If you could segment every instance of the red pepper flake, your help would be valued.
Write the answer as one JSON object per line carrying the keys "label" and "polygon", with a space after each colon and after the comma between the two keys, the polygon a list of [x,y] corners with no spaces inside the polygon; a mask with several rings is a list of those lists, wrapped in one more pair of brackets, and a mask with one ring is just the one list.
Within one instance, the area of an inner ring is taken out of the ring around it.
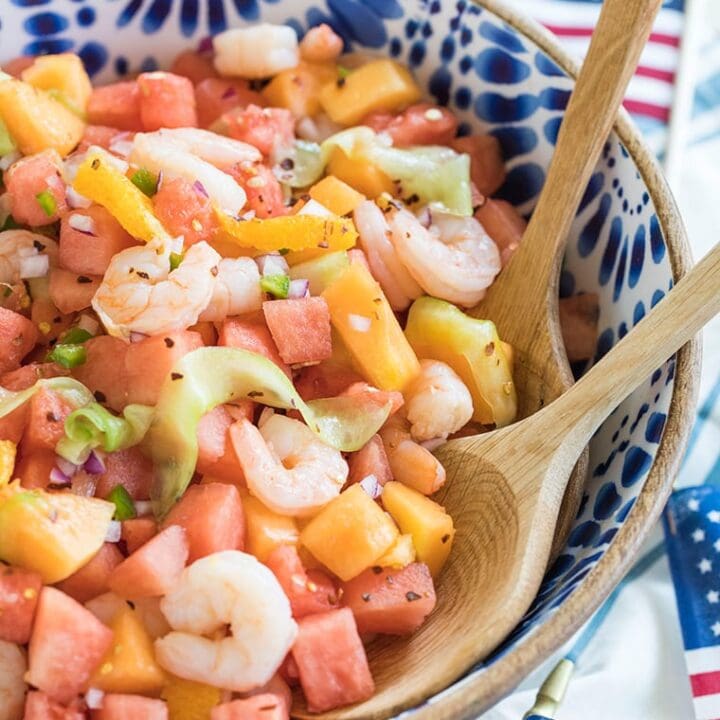
{"label": "red pepper flake", "polygon": [[184,377],[181,373],[173,372],[171,374],[171,378],[173,381],[182,379]]}

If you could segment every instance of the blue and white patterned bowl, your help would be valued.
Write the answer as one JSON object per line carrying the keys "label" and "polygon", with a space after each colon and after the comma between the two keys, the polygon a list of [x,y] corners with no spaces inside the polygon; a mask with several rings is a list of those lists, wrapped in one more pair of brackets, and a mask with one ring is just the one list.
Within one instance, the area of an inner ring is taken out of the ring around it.
{"label": "blue and white patterned bowl", "polygon": [[[547,32],[492,0],[331,0],[3,0],[0,12],[0,63],[19,54],[78,51],[95,81],[110,81],[126,74],[165,66],[178,51],[230,26],[259,21],[291,24],[301,34],[308,26],[327,21],[344,37],[348,48],[388,54],[408,64],[432,97],[451,106],[460,116],[464,133],[472,129],[493,133],[502,144],[510,172],[499,194],[529,214],[539,194],[573,82],[574,66]],[[660,368],[609,418],[592,440],[589,475],[581,508],[565,549],[549,571],[533,607],[505,644],[488,660],[442,694],[413,709],[413,717],[471,717],[495,701],[554,650],[590,615],[627,568],[635,550],[657,517],[669,491],[691,421],[696,385],[698,346],[693,343]],[[659,301],[689,264],[689,252],[675,205],[652,159],[623,113],[604,150],[572,228],[561,283],[562,295],[596,291],[600,297],[600,335],[595,358],[599,358]]]}

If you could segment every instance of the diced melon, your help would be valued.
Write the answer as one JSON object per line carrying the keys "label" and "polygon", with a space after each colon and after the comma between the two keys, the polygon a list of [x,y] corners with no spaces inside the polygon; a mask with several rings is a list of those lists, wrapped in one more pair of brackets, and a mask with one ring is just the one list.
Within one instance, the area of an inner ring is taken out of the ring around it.
{"label": "diced melon", "polygon": [[330,502],[308,524],[301,532],[300,541],[318,560],[342,580],[348,580],[372,565],[386,552],[395,541],[399,533],[393,521],[370,497],[360,485],[353,485]]}
{"label": "diced melon", "polygon": [[[79,275],[104,275],[114,255],[138,243],[130,236],[106,209],[98,205],[94,205],[86,209],[79,209],[65,215],[61,220],[58,261],[63,268]],[[93,227],[93,236],[72,227],[78,217],[86,217],[91,219]]]}
{"label": "diced melon", "polygon": [[383,442],[379,435],[374,435],[361,449],[350,454],[348,458],[349,471],[348,484],[358,483],[369,476],[373,476],[381,486],[393,479],[392,473]]}
{"label": "diced melon", "polygon": [[340,216],[352,213],[358,205],[367,199],[363,194],[333,175],[328,175],[309,189],[309,196],[318,202],[333,213]]}
{"label": "diced melon", "polygon": [[148,500],[152,482],[153,468],[152,463],[137,446],[107,454],[104,461],[105,471],[101,474],[96,476],[96,496],[105,499],[117,485],[121,485],[128,493],[133,500]]}
{"label": "diced melon", "polygon": [[[4,180],[10,201],[13,218],[19,223],[34,226],[43,226],[54,223],[67,208],[65,183],[61,177],[62,160],[55,149],[49,149],[21,159],[12,164],[4,176]],[[39,200],[38,195],[46,199],[42,206]]]}
{"label": "diced melon", "polygon": [[284,193],[281,185],[270,167],[261,163],[244,162],[233,165],[229,172],[244,189],[247,196],[247,208],[255,212],[255,217],[263,219],[282,216],[288,214],[288,209],[285,205]]}
{"label": "diced melon", "polygon": [[23,451],[29,454],[33,452],[45,450],[54,450],[57,443],[65,436],[64,425],[65,419],[76,407],[60,394],[42,386],[30,399],[28,423],[22,442]]}
{"label": "diced melon", "polygon": [[128,553],[131,554],[144,545],[157,534],[157,524],[153,518],[149,517],[140,517],[126,520],[122,522],[122,531],[121,538],[125,543]]}
{"label": "diced melon", "polygon": [[152,641],[135,611],[125,604],[108,624],[114,634],[112,644],[98,665],[88,682],[88,686],[110,693],[158,694],[164,684],[165,676],[155,659]]}
{"label": "diced melon", "polygon": [[166,683],[161,692],[162,699],[166,701],[169,710],[170,720],[209,720],[211,711],[214,707],[220,703],[222,696],[222,691],[215,687],[202,683],[187,680],[168,674]]}
{"label": "diced melon", "polygon": [[321,108],[318,94],[323,86],[337,78],[337,70],[334,63],[313,63],[302,61],[294,68],[282,71],[274,76],[270,82],[263,88],[262,95],[270,106],[288,109],[298,119],[305,117],[317,115]]}
{"label": "diced melon", "polygon": [[90,307],[92,299],[100,285],[102,280],[101,276],[77,274],[56,267],[50,269],[50,297],[52,301],[61,312],[67,314]]}
{"label": "diced melon", "polygon": [[8,440],[4,440],[0,439],[0,487],[7,485],[12,479],[17,453],[17,446],[15,442]]}
{"label": "diced melon", "polygon": [[234,79],[222,78],[207,78],[196,83],[195,94],[200,127],[209,128],[224,114],[237,107],[244,107],[250,104],[260,106],[265,104],[264,98],[257,92],[251,89],[247,80],[238,78]]}
{"label": "diced melon", "polygon": [[404,336],[398,321],[381,288],[368,269],[359,263],[352,263],[322,294],[328,303],[332,324],[336,328],[358,367],[373,385],[384,390],[401,390],[421,371],[418,359]]}
{"label": "diced melon", "polygon": [[260,501],[247,493],[244,493],[242,500],[245,513],[246,533],[246,545],[245,550],[262,562],[265,562],[274,549],[282,545],[296,545],[299,538],[299,532],[296,520],[290,516],[286,516],[275,513],[269,509]]}
{"label": "diced melon", "polygon": [[100,125],[87,125],[77,151],[82,152],[87,150],[92,146],[97,146],[107,150],[116,138],[121,132],[116,128]]}
{"label": "diced melon", "polygon": [[358,634],[356,624],[350,609],[345,608],[324,613],[309,615],[298,622],[299,633],[292,650],[292,655],[298,667],[301,684],[310,712],[322,712],[367,699],[374,693],[374,684],[368,664],[365,650]]}
{"label": "diced melon", "polygon": [[[51,345],[73,325],[75,318],[73,313],[63,313],[49,297],[39,297],[34,299],[31,308],[31,319],[39,329],[39,338],[38,343],[42,345]],[[64,369],[63,375],[70,375],[70,370]],[[49,279],[45,279],[49,290]]]}
{"label": "diced melon", "polygon": [[108,581],[113,569],[123,561],[123,555],[115,544],[106,542],[96,554],[81,568],[57,585],[58,588],[74,599],[83,604],[93,598],[108,592]]}
{"label": "diced melon", "polygon": [[374,165],[362,158],[356,157],[350,157],[340,148],[336,146],[331,153],[327,168],[328,174],[336,177],[364,196],[374,199],[383,193],[394,193],[395,187],[390,177]]}
{"label": "diced melon", "polygon": [[1,68],[3,72],[11,76],[19,79],[23,71],[34,63],[36,57],[32,55],[22,55],[3,62]]}
{"label": "diced melon", "polygon": [[5,123],[12,137],[24,155],[30,155],[52,148],[65,158],[79,143],[84,131],[84,122],[59,102],[43,92],[24,82],[12,79],[0,82],[0,116]]}
{"label": "diced melon", "polygon": [[83,703],[78,699],[71,701],[69,705],[58,703],[48,697],[48,695],[40,691],[33,690],[28,693],[26,697],[24,716],[24,720],[86,720],[86,715]]}
{"label": "diced melon", "polygon": [[161,187],[152,199],[153,208],[157,217],[170,234],[174,236],[183,236],[185,248],[202,240],[209,240],[216,234],[218,223],[210,198],[198,190],[197,187],[184,178],[173,178],[164,181]]}
{"label": "diced melon", "polygon": [[200,485],[191,485],[182,497],[172,508],[164,520],[162,527],[177,525],[184,529],[189,547],[189,563],[208,555],[226,550],[243,550],[245,533],[243,507],[237,488],[232,485],[220,483],[211,483]]}
{"label": "diced melon", "polygon": [[105,335],[101,335],[90,339],[84,344],[86,349],[86,362],[73,369],[73,376],[92,391],[98,401],[117,411],[122,410],[127,403],[127,383],[124,360],[129,344],[117,338]]}
{"label": "diced melon", "polygon": [[123,597],[153,597],[165,595],[178,580],[187,560],[189,548],[185,530],[179,526],[173,525],[165,529],[141,547],[114,569],[109,581],[110,590]]}
{"label": "diced melon", "polygon": [[452,519],[442,506],[409,487],[394,481],[386,484],[383,489],[382,496],[383,505],[400,527],[401,531],[412,536],[418,560],[428,566],[433,577],[437,577],[449,555],[455,531]]}
{"label": "diced melon", "polygon": [[500,252],[503,265],[507,263],[519,246],[528,223],[513,205],[506,201],[497,199],[487,198],[483,204],[475,213],[475,217],[497,245]]}
{"label": "diced melon", "polygon": [[22,360],[36,344],[38,337],[37,330],[33,323],[24,316],[0,306],[0,373],[5,373],[19,368]]}
{"label": "diced melon", "polygon": [[348,126],[357,124],[362,118],[372,112],[380,110],[394,111],[418,101],[422,94],[407,68],[399,63],[388,59],[378,59],[370,62],[352,71],[345,77],[343,82],[332,81],[325,84],[320,91],[319,100],[323,108],[333,121]]}
{"label": "diced melon", "polygon": [[69,371],[53,362],[49,363],[30,363],[0,376],[0,385],[5,388],[10,390],[17,391],[24,390],[31,387],[39,380],[69,375]]}
{"label": "diced melon", "polygon": [[230,427],[234,421],[228,411],[222,406],[218,406],[201,418],[197,428],[198,448],[198,458],[195,469],[205,477],[235,484],[244,484],[244,475],[228,433]]}
{"label": "diced melon", "polygon": [[17,566],[38,572],[46,583],[55,583],[68,577],[89,561],[102,546],[115,510],[114,504],[97,499],[61,492],[50,493],[37,489],[33,490],[17,490],[0,498],[0,559]]}
{"label": "diced melon", "polygon": [[39,594],[42,586],[42,578],[38,573],[18,567],[7,566],[0,564],[0,641],[22,644],[29,642]]}
{"label": "diced melon", "polygon": [[61,92],[60,102],[66,102],[70,110],[76,110],[80,115],[84,115],[88,100],[92,91],[92,85],[81,59],[78,55],[70,53],[63,53],[37,57],[31,66],[24,70],[21,76],[22,80],[41,90],[56,91]]}
{"label": "diced melon", "polygon": [[276,345],[267,327],[262,320],[254,317],[237,317],[225,319],[222,324],[218,340],[218,345],[239,348],[260,354],[274,362],[291,378],[291,372],[280,356]]}
{"label": "diced melon", "polygon": [[276,694],[266,693],[246,698],[233,700],[219,705],[213,708],[210,715],[210,720],[287,720],[289,716],[288,711],[281,699]]}
{"label": "diced melon", "polygon": [[181,52],[175,57],[169,69],[171,73],[188,78],[191,82],[195,85],[208,78],[217,78],[218,74],[214,67],[211,57],[188,49]]}
{"label": "diced melon", "polygon": [[450,145],[455,137],[458,125],[458,118],[447,108],[423,102],[409,107],[399,114],[381,111],[370,114],[361,121],[361,125],[370,127],[377,133],[383,132],[391,138],[394,147],[408,147],[422,145]]}
{"label": "diced melon", "polygon": [[594,356],[597,343],[599,312],[600,314],[598,294],[593,293],[583,293],[575,296],[559,299],[559,319],[567,355],[570,362],[588,360]]}
{"label": "diced melon", "polygon": [[153,131],[162,128],[197,127],[198,121],[195,103],[195,97],[193,84],[188,78],[163,71],[141,73],[136,80],[140,91],[140,115],[143,126],[146,131]]}
{"label": "diced melon", "polygon": [[263,302],[263,311],[268,326],[283,361],[288,364],[297,364],[322,361],[328,359],[332,353],[330,325],[330,317],[327,303],[323,297],[311,297],[299,299],[286,299]]}
{"label": "diced melon", "polygon": [[385,554],[377,560],[377,565],[381,567],[400,568],[405,567],[416,560],[416,553],[411,534],[403,534],[398,537],[396,541]]}
{"label": "diced melon", "polygon": [[167,705],[161,700],[128,694],[107,694],[103,699],[102,707],[98,710],[92,710],[91,715],[92,720],[138,720],[169,720]]}
{"label": "diced melon", "polygon": [[53,468],[56,467],[57,457],[54,450],[44,450],[23,454],[17,463],[13,474],[14,478],[19,479],[23,488],[30,489],[46,489],[50,483],[50,474]]}
{"label": "diced melon", "polygon": [[420,627],[435,606],[436,599],[433,581],[427,566],[419,563],[414,563],[398,570],[383,568],[373,568],[365,571],[355,578],[343,584],[343,603],[352,610],[359,633],[380,633],[398,635],[409,635]]}
{"label": "diced melon", "polygon": [[454,150],[460,153],[466,153],[470,156],[471,164],[470,170],[472,181],[482,195],[489,196],[493,194],[501,187],[505,180],[506,172],[502,150],[501,146],[497,138],[491,135],[469,135],[453,139],[450,144]]}
{"label": "diced melon", "polygon": [[46,693],[52,699],[66,704],[83,690],[91,674],[112,643],[113,632],[84,607],[62,592],[52,587],[45,587],[41,592],[32,636],[29,646],[29,669],[26,677],[29,683]]}
{"label": "diced melon", "polygon": [[143,127],[140,114],[140,93],[137,81],[131,80],[93,88],[87,107],[88,122],[92,124],[108,126],[125,131],[142,131]]}
{"label": "diced melon", "polygon": [[227,126],[229,136],[255,146],[264,156],[270,156],[276,148],[286,148],[292,145],[294,138],[294,127],[295,121],[290,111],[280,108],[263,108],[255,104],[251,104],[246,107],[236,108],[222,115],[221,119]]}

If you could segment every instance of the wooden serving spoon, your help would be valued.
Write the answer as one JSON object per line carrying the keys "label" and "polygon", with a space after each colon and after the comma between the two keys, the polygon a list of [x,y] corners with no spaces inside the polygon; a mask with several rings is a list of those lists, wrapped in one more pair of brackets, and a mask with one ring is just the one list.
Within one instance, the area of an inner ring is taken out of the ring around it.
{"label": "wooden serving spoon", "polygon": [[[564,115],[545,183],[519,248],[489,289],[486,298],[471,312],[472,316],[493,319],[501,338],[515,347],[514,377],[519,401],[518,418],[527,417],[558,397],[572,385],[573,380],[561,336],[558,314],[558,293],[559,271],[566,240],[577,209],[611,129],[662,0],[605,0],[588,52]],[[557,523],[553,555],[563,547],[581,500],[589,456],[584,451],[572,476]]]}
{"label": "wooden serving spoon", "polygon": [[[457,531],[452,553],[439,583],[438,605],[427,623],[414,635],[405,639],[383,638],[368,647],[377,693],[367,702],[327,714],[322,718],[386,718],[448,686],[474,664],[487,656],[515,627],[535,598],[543,577],[552,540],[554,525],[574,463],[596,430],[620,402],[671,355],[694,336],[720,309],[720,243],[626,336],[582,378],[554,402],[524,420],[493,432],[449,441],[436,451],[447,470],[447,483],[437,496],[454,518]],[[432,705],[424,716],[433,718]]]}

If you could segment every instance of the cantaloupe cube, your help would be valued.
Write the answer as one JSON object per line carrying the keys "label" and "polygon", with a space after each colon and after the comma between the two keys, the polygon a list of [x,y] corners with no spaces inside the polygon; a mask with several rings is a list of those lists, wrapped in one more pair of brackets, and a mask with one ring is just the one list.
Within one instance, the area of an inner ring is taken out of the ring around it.
{"label": "cantaloupe cube", "polygon": [[375,198],[385,192],[393,194],[395,187],[391,178],[381,170],[364,159],[357,157],[350,157],[341,149],[336,146],[331,153],[327,168],[328,174],[336,177],[350,186],[355,190],[370,198]]}
{"label": "cantaloupe cube", "polygon": [[393,481],[386,484],[383,489],[382,496],[383,505],[398,525],[403,533],[411,535],[416,552],[418,561],[427,564],[434,578],[438,575],[449,555],[455,531],[452,519],[442,506],[414,490],[398,482]]}
{"label": "cantaloupe cube", "polygon": [[381,567],[401,568],[415,561],[416,557],[416,553],[411,534],[403,534],[398,537],[396,541],[384,555],[378,559],[377,564]]}
{"label": "cantaloupe cube", "polygon": [[16,458],[17,450],[16,443],[10,440],[0,439],[0,487],[8,484],[12,478]]}
{"label": "cantaloupe cube", "polygon": [[246,531],[246,545],[245,550],[263,563],[274,549],[281,545],[297,545],[299,538],[299,532],[296,520],[289,516],[284,516],[276,513],[267,508],[263,503],[245,491],[242,496],[243,508],[245,513]]}
{"label": "cantaloupe cube", "polygon": [[51,269],[49,286],[50,298],[61,313],[68,314],[87,308],[91,305],[92,299],[100,285],[102,278],[99,276],[78,274],[56,267]]}
{"label": "cantaloupe cube", "polygon": [[346,215],[354,211],[356,207],[366,199],[365,195],[359,192],[349,185],[333,175],[328,175],[309,189],[310,197],[318,202],[336,215]]}
{"label": "cantaloupe cube", "polygon": [[79,56],[71,52],[37,57],[31,66],[24,70],[21,76],[22,80],[39,89],[51,91],[58,91],[63,95],[59,99],[66,102],[71,110],[75,110],[82,116],[85,112],[88,100],[92,91],[90,79]]}
{"label": "cantaloupe cube", "polygon": [[356,124],[367,114],[380,110],[394,111],[418,101],[422,95],[420,89],[405,66],[388,59],[380,59],[368,63],[351,72],[341,81],[331,81],[322,87],[319,98],[323,108],[333,121],[347,126]]}
{"label": "cantaloupe cube", "polygon": [[0,116],[5,123],[14,141],[24,155],[31,155],[53,147],[63,157],[69,154],[79,143],[84,131],[85,124],[81,119],[56,100],[25,82],[17,80],[0,81]]}
{"label": "cantaloupe cube", "polygon": [[134,610],[125,604],[109,623],[113,633],[113,643],[97,667],[87,685],[110,693],[123,693],[154,694],[159,692],[165,682],[165,676],[155,659],[152,641]]}
{"label": "cantaloupe cube", "polygon": [[374,564],[393,544],[398,536],[398,530],[391,518],[373,501],[360,485],[353,485],[325,506],[320,512],[301,532],[300,541],[318,560],[342,580],[348,580]]}
{"label": "cantaloupe cube", "polygon": [[337,77],[336,65],[329,63],[312,63],[301,61],[297,67],[279,72],[263,89],[261,94],[270,106],[284,108],[288,110],[297,118],[317,115],[320,110],[319,92],[326,83],[331,82]]}
{"label": "cantaloupe cube", "polygon": [[207,684],[187,680],[168,674],[166,682],[161,692],[161,698],[166,701],[171,720],[208,720],[212,709],[220,703],[222,696],[222,690]]}

